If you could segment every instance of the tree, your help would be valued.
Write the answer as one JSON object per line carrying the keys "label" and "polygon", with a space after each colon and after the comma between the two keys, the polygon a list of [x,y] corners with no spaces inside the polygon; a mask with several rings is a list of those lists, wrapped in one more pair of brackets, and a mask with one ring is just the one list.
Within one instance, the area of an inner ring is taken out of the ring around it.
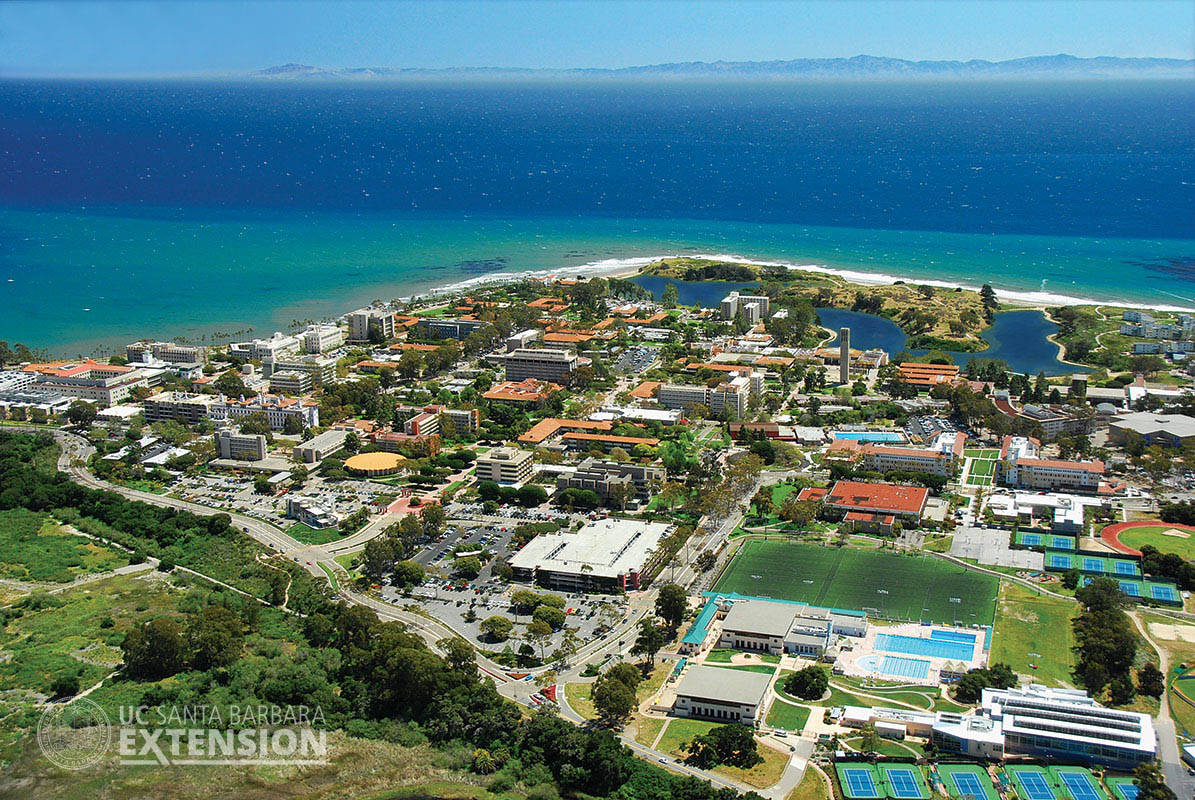
{"label": "tree", "polygon": [[474,649],[465,641],[458,637],[449,637],[439,640],[436,644],[444,654],[444,658],[452,669],[462,672],[467,671],[471,673],[475,664],[475,656]]}
{"label": "tree", "polygon": [[129,677],[140,680],[157,680],[180,672],[185,662],[186,647],[180,627],[175,620],[167,618],[157,618],[131,629],[122,643],[124,670]]}
{"label": "tree", "polygon": [[672,630],[676,630],[682,621],[687,608],[687,596],[685,590],[676,583],[668,583],[661,587],[658,593],[655,605],[655,609],[658,616],[665,621]]}
{"label": "tree", "polygon": [[541,661],[543,660],[543,654],[544,648],[550,639],[552,632],[550,625],[542,620],[534,619],[528,626],[524,637],[528,643],[538,647]]}
{"label": "tree", "polygon": [[1137,680],[1138,691],[1144,695],[1156,698],[1160,698],[1165,689],[1164,676],[1155,664],[1147,663],[1138,671]]}
{"label": "tree", "polygon": [[297,415],[288,415],[284,421],[283,426],[283,433],[290,435],[301,435],[304,430],[303,420]]}
{"label": "tree", "polygon": [[243,649],[244,627],[241,618],[234,612],[222,606],[213,605],[205,608],[189,621],[186,632],[186,637],[192,656],[192,663],[196,669],[206,669],[229,666],[239,658]]}
{"label": "tree", "polygon": [[393,575],[393,583],[398,586],[407,587],[417,585],[423,582],[425,575],[425,569],[415,561],[407,560],[397,562],[394,566]]}
{"label": "tree", "polygon": [[351,453],[355,453],[359,451],[361,446],[361,441],[359,435],[354,431],[349,431],[346,435],[343,445],[344,449]]}
{"label": "tree", "polygon": [[443,530],[447,516],[442,506],[438,503],[432,502],[423,506],[419,514],[423,535],[429,538],[436,536]]}
{"label": "tree", "polygon": [[246,386],[237,371],[234,369],[227,371],[214,380],[211,384],[215,390],[224,395],[232,397],[237,397],[243,395],[246,390]]}
{"label": "tree", "polygon": [[371,582],[378,583],[395,568],[398,555],[396,549],[394,540],[388,536],[381,536],[370,540],[366,543],[358,562],[358,567],[365,578]]}
{"label": "tree", "polygon": [[267,477],[263,475],[257,475],[254,480],[254,489],[257,494],[272,494],[273,488]]}
{"label": "tree", "polygon": [[861,736],[859,748],[862,752],[869,753],[878,751],[880,743],[880,737],[873,723],[869,722],[864,724],[860,730]]}
{"label": "tree", "polygon": [[829,685],[829,676],[826,670],[817,666],[810,666],[795,672],[789,676],[785,685],[785,689],[788,693],[805,700],[818,700],[824,695]]}
{"label": "tree", "polygon": [[477,490],[479,498],[483,501],[495,501],[499,499],[500,495],[500,486],[495,482],[491,480],[482,480],[477,485]]}
{"label": "tree", "polygon": [[630,715],[635,706],[636,700],[634,689],[626,685],[623,681],[603,675],[594,683],[591,698],[595,709],[604,721],[608,724],[613,724],[624,719]]}
{"label": "tree", "polygon": [[1140,763],[1135,769],[1133,775],[1133,784],[1138,787],[1137,800],[1176,800],[1176,794],[1166,785],[1164,776],[1157,762],[1153,761]]}
{"label": "tree", "polygon": [[762,762],[752,730],[749,726],[740,724],[729,724],[716,727],[705,734],[695,737],[686,747],[688,754],[686,761],[702,768],[708,768],[723,764],[748,769]]}
{"label": "tree", "polygon": [[679,299],[679,292],[676,284],[669,282],[665,286],[661,296],[661,305],[667,309],[675,308]]}
{"label": "tree", "polygon": [[1062,574],[1061,581],[1063,587],[1070,590],[1075,590],[1078,585],[1080,577],[1080,572],[1076,569],[1070,569]]}
{"label": "tree", "polygon": [[546,490],[540,486],[532,484],[528,484],[519,488],[517,495],[519,505],[526,507],[533,507],[538,506],[547,501],[548,497]]}
{"label": "tree", "polygon": [[700,572],[706,572],[713,568],[717,562],[717,555],[711,550],[707,549],[698,555],[694,564]]}
{"label": "tree", "polygon": [[564,626],[565,620],[565,616],[564,612],[557,608],[546,605],[541,605],[535,609],[532,615],[533,620],[543,621],[554,631],[558,630]]}
{"label": "tree", "polygon": [[453,563],[453,570],[455,574],[463,578],[471,580],[477,577],[481,570],[482,566],[480,560],[477,556],[469,556],[461,558],[456,558]]}
{"label": "tree", "polygon": [[70,404],[66,412],[66,416],[69,422],[75,425],[85,426],[89,426],[94,422],[97,417],[98,413],[94,405],[80,400],[76,400]]}
{"label": "tree", "polygon": [[500,642],[508,639],[513,628],[513,623],[509,618],[498,615],[494,615],[487,618],[481,622],[479,627],[482,632],[494,640]]}
{"label": "tree", "polygon": [[77,674],[66,674],[58,677],[54,680],[51,689],[52,696],[57,698],[70,697],[78,694],[80,687],[80,682]]}
{"label": "tree", "polygon": [[632,653],[645,655],[653,665],[655,656],[667,641],[667,634],[665,628],[652,620],[644,619],[639,622],[639,632],[632,649]]}

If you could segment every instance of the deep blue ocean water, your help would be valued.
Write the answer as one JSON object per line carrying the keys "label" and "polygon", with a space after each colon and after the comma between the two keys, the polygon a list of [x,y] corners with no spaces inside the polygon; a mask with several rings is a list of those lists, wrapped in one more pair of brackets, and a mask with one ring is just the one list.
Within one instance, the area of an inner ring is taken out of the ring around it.
{"label": "deep blue ocean water", "polygon": [[658,253],[719,252],[1014,289],[1195,306],[1195,82],[898,84],[593,82],[308,84],[147,82],[45,82],[0,80],[0,306],[0,337],[57,348],[86,348],[137,335],[197,334],[273,325],[343,311],[346,305],[496,270],[561,268],[599,259]]}

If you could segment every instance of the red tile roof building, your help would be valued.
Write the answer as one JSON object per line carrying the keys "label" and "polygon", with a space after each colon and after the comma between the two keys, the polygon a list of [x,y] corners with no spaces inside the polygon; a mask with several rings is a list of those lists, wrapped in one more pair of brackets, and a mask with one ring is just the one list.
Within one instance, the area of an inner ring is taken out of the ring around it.
{"label": "red tile roof building", "polygon": [[902,485],[839,480],[825,497],[825,507],[847,513],[854,511],[888,514],[918,522],[928,499],[927,488]]}

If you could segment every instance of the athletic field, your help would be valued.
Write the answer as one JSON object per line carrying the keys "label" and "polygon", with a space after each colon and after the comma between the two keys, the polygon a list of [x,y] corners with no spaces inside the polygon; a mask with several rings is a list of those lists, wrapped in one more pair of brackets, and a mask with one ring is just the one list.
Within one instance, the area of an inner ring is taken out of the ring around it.
{"label": "athletic field", "polygon": [[713,591],[804,602],[815,606],[866,611],[877,617],[951,624],[993,623],[998,580],[931,557],[773,541],[752,540],[744,543],[715,586]]}

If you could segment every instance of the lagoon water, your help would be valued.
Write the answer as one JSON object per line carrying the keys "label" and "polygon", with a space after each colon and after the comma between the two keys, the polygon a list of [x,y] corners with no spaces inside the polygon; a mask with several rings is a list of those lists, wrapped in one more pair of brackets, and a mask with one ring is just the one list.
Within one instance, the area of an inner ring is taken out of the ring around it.
{"label": "lagoon water", "polygon": [[601,260],[672,254],[723,254],[974,285],[988,280],[999,289],[1195,307],[1194,153],[1188,134],[1195,126],[1195,82],[913,84],[629,82],[326,83],[43,82],[0,80],[0,148],[6,160],[0,183],[0,338],[71,354],[118,346],[134,336],[209,336],[252,328],[259,335],[296,320],[325,317],[376,297],[393,297],[492,272],[566,269]]}

